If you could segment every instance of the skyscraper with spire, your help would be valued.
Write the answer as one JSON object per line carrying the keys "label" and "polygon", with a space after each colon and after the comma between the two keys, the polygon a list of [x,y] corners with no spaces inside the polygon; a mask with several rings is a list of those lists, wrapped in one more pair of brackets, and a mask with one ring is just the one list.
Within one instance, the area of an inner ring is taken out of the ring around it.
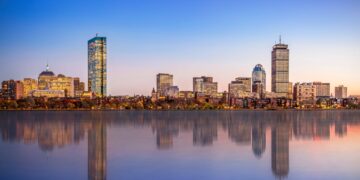
{"label": "skyscraper with spire", "polygon": [[106,37],[99,37],[96,35],[97,36],[93,38],[88,41],[88,91],[94,93],[99,97],[103,97],[107,95],[107,65],[106,67],[107,61],[106,41]]}
{"label": "skyscraper with spire", "polygon": [[272,78],[271,76],[272,82],[271,81],[272,92],[276,93],[278,97],[289,97],[289,94],[291,94],[291,87],[288,87],[292,84],[290,83],[289,82],[289,52],[288,45],[281,42],[281,35],[279,38],[279,43],[278,43],[273,46],[272,55]]}

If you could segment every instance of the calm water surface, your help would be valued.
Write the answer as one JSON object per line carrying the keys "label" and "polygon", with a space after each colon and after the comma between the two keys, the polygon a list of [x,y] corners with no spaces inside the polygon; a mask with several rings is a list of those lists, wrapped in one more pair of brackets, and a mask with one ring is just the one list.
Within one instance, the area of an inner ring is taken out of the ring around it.
{"label": "calm water surface", "polygon": [[49,179],[53,180],[82,179],[177,179],[181,180],[186,179],[297,179],[360,179],[360,111],[281,111],[277,112],[263,111],[173,111],[156,112],[142,111],[129,111],[125,112],[0,112],[0,179]]}

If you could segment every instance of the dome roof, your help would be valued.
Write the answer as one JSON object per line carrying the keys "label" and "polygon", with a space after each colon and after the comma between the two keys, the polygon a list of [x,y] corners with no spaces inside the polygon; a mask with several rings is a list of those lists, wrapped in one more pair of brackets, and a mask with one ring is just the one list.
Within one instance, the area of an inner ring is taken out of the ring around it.
{"label": "dome roof", "polygon": [[254,68],[253,71],[265,71],[262,65],[261,64],[257,64]]}
{"label": "dome roof", "polygon": [[48,63],[46,66],[46,70],[41,72],[39,75],[39,77],[42,76],[55,76],[55,74],[51,71],[49,69]]}
{"label": "dome roof", "polygon": [[55,76],[55,74],[51,71],[45,71],[41,72],[39,76]]}

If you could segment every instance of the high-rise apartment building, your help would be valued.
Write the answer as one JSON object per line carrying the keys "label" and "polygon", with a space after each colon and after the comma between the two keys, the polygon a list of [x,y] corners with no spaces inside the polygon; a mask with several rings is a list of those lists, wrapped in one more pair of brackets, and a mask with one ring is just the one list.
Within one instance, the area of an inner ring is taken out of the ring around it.
{"label": "high-rise apartment building", "polygon": [[212,96],[216,96],[217,94],[218,88],[218,84],[217,82],[213,82],[213,78],[211,77],[206,76],[202,76],[200,77],[194,77],[193,80],[193,92],[196,93],[204,93],[205,95]]}
{"label": "high-rise apartment building", "polygon": [[[263,89],[261,91],[265,93],[266,91],[266,74],[265,70],[261,64],[257,64],[254,68],[252,74],[252,84],[255,84],[255,82],[260,85],[257,86],[262,86]],[[255,92],[253,88],[252,92]],[[260,91],[258,88],[257,91]]]}
{"label": "high-rise apartment building", "polygon": [[103,97],[107,95],[107,52],[106,37],[100,37],[96,36],[88,41],[88,91],[93,92],[96,96],[101,97]]}
{"label": "high-rise apartment building", "polygon": [[156,82],[157,86],[156,87],[157,93],[161,96],[165,96],[165,93],[166,89],[171,88],[169,87],[173,86],[173,75],[164,73],[160,73],[158,74],[157,75]]}
{"label": "high-rise apartment building", "polygon": [[23,84],[21,81],[7,80],[2,82],[2,96],[4,99],[15,100],[20,99],[24,97],[24,93]]}
{"label": "high-rise apartment building", "polygon": [[316,102],[316,97],[317,91],[316,85],[315,85],[312,83],[297,83],[294,85],[293,96],[294,96],[293,99],[296,103],[298,105],[314,105]]}
{"label": "high-rise apartment building", "polygon": [[319,98],[329,98],[330,96],[330,83],[314,82],[313,83],[313,84],[316,88],[316,97]]}
{"label": "high-rise apartment building", "polygon": [[335,87],[335,98],[339,99],[346,98],[347,98],[347,87],[346,87],[342,85]]}
{"label": "high-rise apartment building", "polygon": [[245,89],[244,88],[245,92],[250,93],[251,93],[251,83],[252,79],[249,77],[238,77],[234,79],[236,80],[235,81],[241,82],[243,85],[244,83]]}
{"label": "high-rise apartment building", "polygon": [[281,37],[279,43],[274,45],[273,47],[272,54],[272,92],[276,93],[278,97],[289,97],[290,92],[289,91],[289,52],[288,45],[284,44],[281,43]]}

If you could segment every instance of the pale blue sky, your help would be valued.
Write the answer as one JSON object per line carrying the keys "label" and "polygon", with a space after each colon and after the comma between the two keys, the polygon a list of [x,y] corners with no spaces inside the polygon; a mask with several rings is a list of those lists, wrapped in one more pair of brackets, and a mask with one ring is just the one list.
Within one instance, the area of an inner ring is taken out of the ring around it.
{"label": "pale blue sky", "polygon": [[61,73],[70,76],[77,76],[87,82],[87,41],[97,33],[108,38],[108,84],[109,94],[116,95],[148,94],[155,85],[155,75],[159,72],[174,74],[174,82],[182,90],[192,90],[192,76],[209,75],[219,82],[219,91],[226,90],[229,82],[239,76],[251,76],[252,68],[258,63],[263,64],[267,73],[267,89],[270,90],[271,60],[271,47],[281,34],[285,43],[289,44],[290,52],[290,81],[295,82],[304,82],[319,81],[330,82],[332,86],[343,84],[349,88],[349,94],[360,94],[360,1],[353,0],[323,1],[287,1],[283,0],[273,1],[254,1],[194,0],[190,1],[180,0],[176,1],[162,0],[149,1],[143,0],[104,1],[46,0],[0,0],[0,66],[0,80],[30,77],[36,78],[48,61],[55,74]]}

